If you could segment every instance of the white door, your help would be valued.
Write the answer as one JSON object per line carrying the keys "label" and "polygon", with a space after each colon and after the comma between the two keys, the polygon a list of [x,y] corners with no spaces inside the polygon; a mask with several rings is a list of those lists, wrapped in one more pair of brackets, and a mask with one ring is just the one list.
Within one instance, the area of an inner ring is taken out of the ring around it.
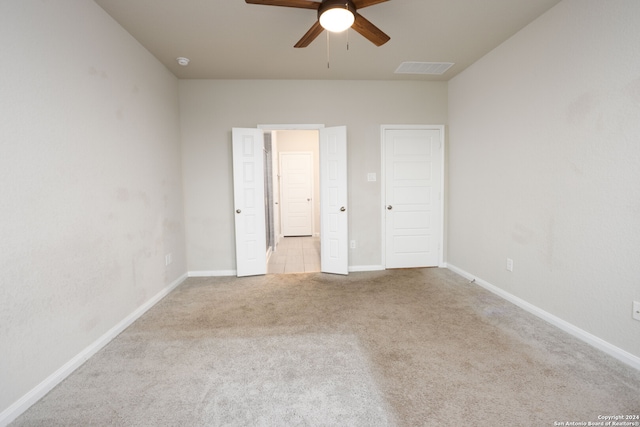
{"label": "white door", "polygon": [[348,239],[347,172],[347,147],[346,126],[320,129],[320,192],[321,214],[320,218],[321,254],[321,271],[326,273],[343,274],[348,274]]}
{"label": "white door", "polygon": [[[272,155],[272,172],[273,206],[273,210],[274,216],[273,220],[274,224],[274,234],[275,240],[273,249],[275,249],[279,243],[280,238],[282,234],[281,231],[280,208],[280,178],[279,155]],[[276,133],[272,131],[272,153],[278,153],[278,149]]]}
{"label": "white door", "polygon": [[309,236],[313,234],[313,204],[312,200],[313,188],[313,158],[312,153],[308,152],[295,153],[291,152],[280,153],[281,169],[282,195],[282,214],[283,236]]}
{"label": "white door", "polygon": [[232,128],[232,137],[233,168],[234,186],[234,206],[235,224],[237,277],[266,274],[266,245],[264,195],[263,131],[258,129],[252,129]]}
{"label": "white door", "polygon": [[441,259],[442,214],[441,209],[442,161],[443,157],[442,142],[443,129],[438,127],[429,129],[384,129],[383,133],[385,222],[385,268],[427,267],[440,265]]}

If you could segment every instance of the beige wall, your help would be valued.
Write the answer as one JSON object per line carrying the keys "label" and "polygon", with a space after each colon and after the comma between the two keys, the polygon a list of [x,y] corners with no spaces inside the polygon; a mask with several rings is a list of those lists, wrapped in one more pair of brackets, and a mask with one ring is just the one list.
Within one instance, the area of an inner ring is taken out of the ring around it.
{"label": "beige wall", "polygon": [[[565,0],[455,78],[449,83],[449,122],[450,126],[448,262],[555,316],[640,358],[640,323],[631,317],[632,300],[640,300],[640,79],[640,25],[640,2],[636,1]],[[505,270],[506,257],[514,259],[514,272]]]}
{"label": "beige wall", "polygon": [[232,127],[255,127],[259,124],[323,124],[327,126],[347,125],[348,132],[349,238],[357,241],[357,249],[350,251],[349,266],[379,266],[381,262],[381,182],[367,182],[367,172],[374,172],[380,177],[380,124],[442,124],[447,122],[447,84],[443,82],[337,81],[245,81],[181,80],[179,84],[185,191],[185,208],[187,235],[188,270],[192,272],[232,272],[235,268],[235,260],[233,203],[230,137]]}
{"label": "beige wall", "polygon": [[[92,1],[58,0],[54,2],[22,0],[0,2],[0,36],[3,60],[0,69],[0,180],[2,187],[0,206],[0,425],[11,405],[30,391],[185,273],[184,243],[177,79]],[[170,252],[174,263],[165,268],[165,257]]]}
{"label": "beige wall", "polygon": [[[0,69],[0,180],[4,185],[0,204],[0,414],[116,325],[190,271],[227,272],[235,269],[230,141],[231,127],[313,123],[348,126],[349,236],[359,244],[350,254],[350,267],[381,265],[381,182],[367,182],[368,171],[380,175],[380,124],[449,124],[447,262],[640,358],[639,323],[631,319],[631,300],[640,300],[640,202],[640,129],[639,30],[640,2],[630,1],[565,0],[450,82],[331,81],[228,81],[196,80],[179,82],[92,1],[59,0],[55,2],[25,0],[0,2],[0,33],[5,61]],[[505,257],[514,258],[514,273],[505,272]],[[165,254],[172,253],[174,262],[165,268]]]}

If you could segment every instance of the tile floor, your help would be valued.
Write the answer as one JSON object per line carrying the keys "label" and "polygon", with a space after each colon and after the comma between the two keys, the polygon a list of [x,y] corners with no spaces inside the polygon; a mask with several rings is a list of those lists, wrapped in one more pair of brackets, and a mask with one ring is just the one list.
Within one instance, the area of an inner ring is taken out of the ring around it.
{"label": "tile floor", "polygon": [[272,253],[267,265],[267,270],[268,274],[298,273],[305,272],[320,272],[320,237],[304,236],[306,237],[287,237],[281,238],[276,251]]}

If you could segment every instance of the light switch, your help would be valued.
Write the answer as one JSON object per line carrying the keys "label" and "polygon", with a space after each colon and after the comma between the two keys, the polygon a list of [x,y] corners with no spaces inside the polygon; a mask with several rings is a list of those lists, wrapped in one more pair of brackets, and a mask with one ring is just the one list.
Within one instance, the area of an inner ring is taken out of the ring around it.
{"label": "light switch", "polygon": [[367,176],[367,180],[370,182],[375,182],[377,180],[376,175],[376,173],[368,173]]}

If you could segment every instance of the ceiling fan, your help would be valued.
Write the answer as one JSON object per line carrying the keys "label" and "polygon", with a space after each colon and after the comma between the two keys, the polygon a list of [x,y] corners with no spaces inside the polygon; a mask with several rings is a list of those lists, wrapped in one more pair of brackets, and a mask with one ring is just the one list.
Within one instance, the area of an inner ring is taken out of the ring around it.
{"label": "ceiling fan", "polygon": [[381,46],[390,40],[389,36],[357,12],[358,9],[385,2],[389,0],[324,0],[320,2],[311,0],[244,0],[249,4],[256,4],[317,10],[318,19],[304,36],[296,43],[295,48],[307,47],[314,39],[326,29],[333,32],[340,32],[352,28],[377,46]]}

